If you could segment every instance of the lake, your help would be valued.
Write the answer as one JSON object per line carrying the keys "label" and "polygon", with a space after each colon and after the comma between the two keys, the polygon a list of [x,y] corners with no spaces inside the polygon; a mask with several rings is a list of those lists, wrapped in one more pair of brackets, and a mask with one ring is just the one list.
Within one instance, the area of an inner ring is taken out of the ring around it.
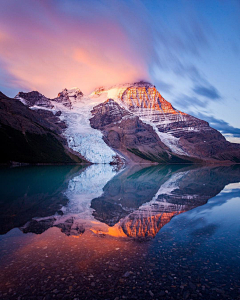
{"label": "lake", "polygon": [[240,299],[240,166],[203,166],[183,165],[133,166],[120,169],[115,166],[104,164],[86,166],[31,166],[0,169],[0,299],[116,299]]}

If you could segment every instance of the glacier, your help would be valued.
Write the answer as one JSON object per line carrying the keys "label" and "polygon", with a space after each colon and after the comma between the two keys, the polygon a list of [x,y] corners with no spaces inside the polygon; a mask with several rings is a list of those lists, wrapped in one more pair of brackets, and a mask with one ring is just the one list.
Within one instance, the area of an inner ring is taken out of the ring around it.
{"label": "glacier", "polygon": [[91,118],[91,111],[94,105],[88,102],[87,98],[86,104],[80,103],[74,104],[71,110],[65,108],[62,112],[60,119],[64,121],[67,125],[67,129],[65,130],[63,134],[66,138],[68,142],[68,146],[75,151],[80,153],[83,156],[89,161],[93,163],[111,163],[114,159],[117,154],[103,141],[102,137],[102,133],[98,130],[91,127],[89,119]]}
{"label": "glacier", "polygon": [[89,161],[89,162],[99,164],[108,164],[114,161],[116,156],[120,156],[108,146],[102,139],[103,135],[100,131],[91,127],[89,119],[91,118],[91,111],[94,106],[104,101],[106,99],[97,95],[87,96],[82,96],[80,90],[77,88],[73,88],[69,90],[64,89],[61,95],[61,102],[58,98],[51,100],[52,108],[44,107],[36,105],[30,107],[32,110],[43,109],[51,111],[55,114],[57,111],[61,111],[61,116],[58,118],[62,121],[64,121],[67,126],[66,130],[64,130],[63,135],[66,138],[69,148],[79,153]]}

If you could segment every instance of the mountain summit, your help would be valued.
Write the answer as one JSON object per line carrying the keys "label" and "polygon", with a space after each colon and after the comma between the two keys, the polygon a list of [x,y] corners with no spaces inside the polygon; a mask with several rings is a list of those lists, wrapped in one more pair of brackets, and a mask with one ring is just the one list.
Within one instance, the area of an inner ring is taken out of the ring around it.
{"label": "mountain summit", "polygon": [[60,103],[69,108],[71,108],[73,102],[80,101],[83,95],[83,94],[79,88],[66,89],[66,88],[61,91],[63,92],[59,92],[56,98],[52,99],[46,97],[37,91],[27,92],[29,93],[19,92],[15,97],[15,99],[19,99],[22,103],[30,107],[37,106],[49,108],[53,108],[54,106],[55,105],[51,103],[51,101],[55,102]]}

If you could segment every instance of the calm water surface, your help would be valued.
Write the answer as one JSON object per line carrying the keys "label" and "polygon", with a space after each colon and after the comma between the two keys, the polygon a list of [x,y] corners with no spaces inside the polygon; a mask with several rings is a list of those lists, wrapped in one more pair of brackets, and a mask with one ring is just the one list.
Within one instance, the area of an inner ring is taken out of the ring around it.
{"label": "calm water surface", "polygon": [[142,167],[136,166],[118,170],[113,165],[92,165],[87,167],[65,166],[46,166],[11,168],[0,168],[0,299],[7,299],[172,299],[240,299],[240,166],[202,167],[177,165]]}

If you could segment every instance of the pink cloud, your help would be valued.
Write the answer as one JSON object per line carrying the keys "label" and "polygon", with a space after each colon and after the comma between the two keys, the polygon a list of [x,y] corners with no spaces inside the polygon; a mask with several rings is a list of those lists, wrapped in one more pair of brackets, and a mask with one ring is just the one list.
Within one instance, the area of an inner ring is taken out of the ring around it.
{"label": "pink cloud", "polygon": [[9,0],[0,13],[0,24],[2,29],[0,33],[0,61],[4,67],[4,71],[16,79],[10,83],[15,89],[20,81],[26,90],[37,90],[52,98],[65,87],[77,86],[87,94],[100,85],[110,85],[127,82],[132,82],[143,78],[148,79],[146,64],[134,49],[129,38],[113,18],[96,14],[85,17],[76,16],[59,9],[45,1],[34,1],[18,2]]}

